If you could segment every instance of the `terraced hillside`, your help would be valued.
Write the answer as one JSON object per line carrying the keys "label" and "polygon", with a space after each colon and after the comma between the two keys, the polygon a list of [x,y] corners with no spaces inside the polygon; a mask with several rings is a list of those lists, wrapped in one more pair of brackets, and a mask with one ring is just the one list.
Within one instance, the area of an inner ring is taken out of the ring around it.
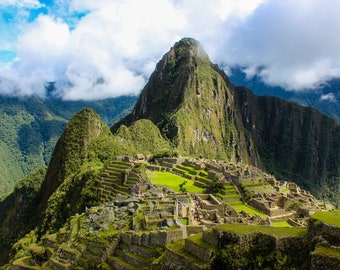
{"label": "terraced hillside", "polygon": [[100,199],[101,202],[106,202],[114,199],[117,194],[130,194],[132,186],[142,180],[143,178],[141,170],[141,165],[136,165],[131,162],[116,160],[114,160],[109,162],[101,172],[100,175],[99,185]]}

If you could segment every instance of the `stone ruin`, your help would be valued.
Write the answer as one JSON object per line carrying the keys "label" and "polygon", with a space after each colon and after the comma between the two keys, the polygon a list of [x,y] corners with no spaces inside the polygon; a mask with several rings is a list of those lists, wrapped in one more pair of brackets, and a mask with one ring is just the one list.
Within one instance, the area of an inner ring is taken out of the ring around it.
{"label": "stone ruin", "polygon": [[[117,196],[113,202],[105,205],[103,209],[90,217],[92,224],[87,225],[93,229],[105,229],[111,222],[115,228],[120,229],[124,228],[150,230],[157,229],[165,229],[175,227],[182,229],[186,226],[202,226],[206,228],[224,223],[262,224],[271,225],[270,218],[262,218],[256,215],[250,215],[243,211],[239,213],[229,205],[210,194],[203,194],[191,195],[187,193],[176,193],[167,188],[154,186],[148,180],[144,179],[131,186],[130,190],[132,195],[122,197]],[[305,225],[301,219],[307,217],[319,208],[316,199],[309,193],[299,188],[295,183],[276,180],[274,176],[267,174],[252,166],[236,164],[227,162],[194,158],[162,158],[157,162],[168,171],[173,171],[176,165],[181,164],[192,167],[197,170],[206,170],[210,179],[219,181],[223,183],[232,183],[242,196],[241,184],[245,181],[255,179],[260,179],[273,187],[272,191],[255,192],[247,203],[272,218],[283,217],[290,218],[291,224],[295,226]],[[145,160],[145,156],[140,155],[136,157],[138,163]],[[138,220],[131,216],[139,214],[144,217]],[[132,161],[131,157],[126,156],[121,159]],[[293,209],[288,209],[291,205],[298,206]]]}
{"label": "stone ruin", "polygon": [[117,195],[115,199],[100,206],[87,209],[85,214],[84,227],[88,229],[88,235],[95,235],[98,230],[106,231],[111,227],[118,230],[149,231],[163,231],[167,232],[169,228],[175,229],[182,232],[175,235],[180,238],[185,238],[189,235],[197,233],[214,226],[225,223],[234,223],[270,225],[270,220],[262,218],[256,215],[252,216],[243,211],[239,213],[216,197],[210,194],[199,194],[191,195],[188,193],[176,193],[166,188],[155,186],[141,182],[142,188],[134,187],[134,191],[139,191],[129,195]]}
{"label": "stone ruin", "polygon": [[[205,169],[208,173],[208,177],[213,180],[217,180],[223,183],[232,182],[241,192],[240,185],[245,181],[255,179],[260,179],[264,182],[268,183],[273,187],[273,191],[257,192],[254,193],[248,204],[271,217],[286,216],[296,220],[308,217],[316,211],[322,209],[318,201],[309,192],[302,189],[296,184],[292,182],[282,181],[276,180],[274,176],[266,173],[257,168],[250,165],[243,165],[222,161],[200,159],[198,158],[188,158],[183,161],[183,159],[175,161],[173,157],[172,164],[178,164],[182,162],[184,166],[190,166],[196,169]],[[296,222],[291,223],[295,225],[303,225]],[[293,209],[289,209],[291,205],[296,207]]]}

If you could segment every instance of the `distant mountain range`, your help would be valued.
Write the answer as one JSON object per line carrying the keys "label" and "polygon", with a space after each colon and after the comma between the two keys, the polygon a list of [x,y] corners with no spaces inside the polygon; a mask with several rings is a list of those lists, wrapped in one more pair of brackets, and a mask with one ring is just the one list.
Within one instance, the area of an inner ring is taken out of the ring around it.
{"label": "distant mountain range", "polygon": [[230,70],[229,78],[235,85],[244,86],[248,88],[257,95],[266,95],[279,97],[286,100],[296,102],[305,106],[312,106],[330,116],[335,118],[340,122],[340,79],[333,79],[325,83],[321,87],[314,89],[306,89],[298,91],[288,91],[281,87],[274,87],[264,83],[262,79],[256,74],[252,77],[248,79],[245,73],[241,67],[235,67]]}

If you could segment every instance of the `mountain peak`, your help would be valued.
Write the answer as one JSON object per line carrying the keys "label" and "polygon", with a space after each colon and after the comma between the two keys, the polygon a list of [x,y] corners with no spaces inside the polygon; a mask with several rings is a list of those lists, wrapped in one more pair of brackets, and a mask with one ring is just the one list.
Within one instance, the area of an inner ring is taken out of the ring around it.
{"label": "mountain peak", "polygon": [[86,157],[86,151],[91,142],[97,139],[103,129],[104,124],[102,124],[98,115],[90,108],[84,108],[73,117],[68,123],[62,135],[57,143],[51,158],[43,186],[45,194],[44,193],[45,201],[52,194],[65,178],[78,168]]}
{"label": "mountain peak", "polygon": [[126,117],[123,121],[113,126],[112,131],[117,130],[120,124],[123,123],[129,126],[134,122],[140,119],[149,119],[157,125],[162,122],[165,114],[171,114],[179,108],[183,102],[185,94],[189,89],[194,89],[188,84],[195,84],[192,81],[199,66],[203,66],[216,68],[211,62],[207,54],[198,41],[192,38],[184,38],[174,44],[158,63],[148,82],[141,93],[140,97],[135,106],[132,113]]}
{"label": "mountain peak", "polygon": [[205,51],[201,45],[196,39],[192,38],[184,37],[186,38],[183,38],[179,41],[175,43],[172,49],[176,51],[177,53],[177,57],[195,57],[193,56],[199,57],[205,60],[210,61],[208,55]]}
{"label": "mountain peak", "polygon": [[196,155],[209,158],[215,158],[228,159],[232,161],[243,161],[253,163],[257,158],[255,152],[249,151],[245,148],[252,147],[252,142],[245,138],[241,129],[240,117],[235,112],[234,100],[232,92],[232,86],[223,72],[215,65],[211,61],[199,42],[191,38],[183,38],[175,44],[163,57],[156,67],[134,108],[132,113],[113,127],[111,131],[115,132],[121,124],[129,126],[140,119],[150,119],[160,130],[162,135],[172,142],[181,155]]}

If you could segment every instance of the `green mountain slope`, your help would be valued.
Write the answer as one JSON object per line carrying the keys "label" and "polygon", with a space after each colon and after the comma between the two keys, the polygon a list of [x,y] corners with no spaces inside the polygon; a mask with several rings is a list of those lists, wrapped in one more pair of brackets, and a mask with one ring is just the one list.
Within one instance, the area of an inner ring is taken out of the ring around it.
{"label": "green mountain slope", "polygon": [[124,125],[121,125],[114,135],[118,138],[117,139],[123,143],[127,143],[133,147],[134,152],[137,152],[145,154],[153,154],[155,153],[169,150],[171,147],[169,141],[165,140],[160,133],[159,129],[149,120],[141,119],[132,124],[129,128]]}
{"label": "green mountain slope", "polygon": [[0,248],[0,263],[5,260],[11,245],[26,234],[35,229],[33,240],[48,232],[55,232],[73,215],[84,212],[86,207],[97,205],[100,201],[99,183],[101,178],[100,173],[106,164],[117,156],[124,155],[134,155],[138,153],[151,154],[154,150],[167,151],[171,148],[169,143],[162,138],[157,127],[153,125],[151,121],[143,120],[137,122],[123,133],[124,127],[122,127],[115,137],[108,127],[92,109],[86,108],[77,113],[68,123],[63,133],[56,144],[47,170],[43,169],[29,175],[17,184],[14,191],[0,202],[0,237],[1,241]]}
{"label": "green mountain slope", "polygon": [[[122,190],[127,194],[131,186],[122,186],[123,181],[135,183],[140,180],[141,168],[140,164],[133,170],[128,162],[123,166],[121,161],[114,160],[116,156],[142,154],[155,154],[166,151],[183,155],[225,160],[262,167],[280,178],[299,181],[317,195],[324,195],[334,200],[339,182],[340,146],[339,123],[310,107],[304,107],[275,98],[256,96],[247,89],[233,86],[223,72],[213,65],[196,40],[186,38],[178,42],[160,61],[131,113],[110,129],[92,109],[86,108],[78,112],[66,125],[54,148],[47,170],[43,168],[29,175],[16,185],[15,191],[0,201],[0,263],[5,261],[14,242],[22,238],[14,247],[13,253],[20,258],[21,246],[36,242],[46,233],[56,233],[60,238],[63,234],[62,227],[70,222],[71,216],[84,212],[86,208],[98,204],[104,191]],[[12,111],[7,108],[8,125],[16,125],[20,131],[3,135],[13,137],[13,141],[22,146],[18,152],[30,154],[32,149],[39,157],[43,157],[43,150],[34,142],[34,138],[50,141],[54,136],[52,126],[64,123],[62,110],[49,111],[45,103],[36,98],[30,105],[34,107],[34,115],[26,113],[26,109],[14,102]],[[10,113],[23,121],[11,121]],[[71,225],[65,231],[73,232]],[[150,212],[152,202],[146,206]],[[111,175],[114,179],[106,179]],[[26,233],[31,233],[23,238]]]}
{"label": "green mountain slope", "polygon": [[4,97],[0,97],[0,195],[13,190],[15,183],[32,171],[44,165],[48,164],[54,147],[58,139],[62,133],[68,121],[79,111],[85,107],[92,107],[100,115],[107,125],[111,125],[128,112],[131,107],[135,102],[136,97],[123,97],[101,101],[86,102],[80,101],[64,101],[50,98],[44,100],[34,96],[23,99]]}
{"label": "green mountain slope", "polygon": [[293,101],[305,106],[312,106],[330,116],[335,118],[340,122],[340,80],[339,78],[328,81],[316,89],[306,89],[302,91],[288,91],[283,88],[271,86],[264,83],[260,76],[256,75],[249,79],[247,78],[246,74],[241,67],[233,67],[231,70],[230,80],[236,85],[241,86],[245,86],[250,89],[257,95],[267,95],[279,97],[289,101]]}

